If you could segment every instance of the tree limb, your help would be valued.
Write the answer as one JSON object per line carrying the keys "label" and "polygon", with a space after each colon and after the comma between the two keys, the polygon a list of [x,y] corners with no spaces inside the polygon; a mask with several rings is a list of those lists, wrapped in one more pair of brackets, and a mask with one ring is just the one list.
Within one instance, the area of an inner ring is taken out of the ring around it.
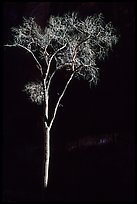
{"label": "tree limb", "polygon": [[54,111],[53,118],[52,118],[50,123],[49,128],[51,128],[53,123],[56,116],[59,105],[60,102],[65,93],[66,90],[73,77],[75,73],[76,72],[73,72],[70,77],[68,81],[67,80],[67,84],[66,84],[64,89],[62,93],[59,98]]}
{"label": "tree limb", "polygon": [[49,91],[49,86],[50,88],[51,81],[55,74],[57,70],[57,68],[52,74],[48,82],[47,87],[47,91]]}
{"label": "tree limb", "polygon": [[36,62],[38,66],[37,67],[40,71],[43,77],[42,65],[41,67],[41,65],[35,56],[33,52],[29,49],[22,45],[18,44],[8,45],[8,44],[4,46],[9,47],[20,47],[26,50],[30,53],[31,53],[32,56]]}
{"label": "tree limb", "polygon": [[67,44],[66,42],[66,44],[57,50],[51,57],[49,61],[48,66],[46,73],[45,79],[46,81],[49,73],[50,67],[52,60],[57,53],[61,50],[64,49]]}

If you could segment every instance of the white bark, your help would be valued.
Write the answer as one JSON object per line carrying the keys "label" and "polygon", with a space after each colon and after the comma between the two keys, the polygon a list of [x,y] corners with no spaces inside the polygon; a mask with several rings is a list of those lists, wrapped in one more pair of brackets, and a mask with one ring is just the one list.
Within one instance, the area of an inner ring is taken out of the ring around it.
{"label": "white bark", "polygon": [[13,44],[11,45],[6,45],[4,46],[11,47],[20,47],[26,50],[31,54],[33,58],[36,62],[37,67],[40,71],[43,77],[43,74],[42,67],[38,60],[35,56],[33,52],[31,50],[24,46],[20,44]]}
{"label": "white bark", "polygon": [[45,91],[45,115],[48,121],[48,108],[49,96],[47,91]]}
{"label": "white bark", "polygon": [[44,148],[44,158],[45,156],[44,163],[44,187],[46,188],[48,183],[48,179],[49,167],[50,151],[50,129],[46,127],[48,126],[45,124],[45,133],[44,138],[45,136],[44,141],[45,139]]}
{"label": "white bark", "polygon": [[74,72],[73,72],[68,81],[67,82],[67,83],[62,93],[59,98],[55,107],[54,113],[51,121],[49,126],[50,130],[55,119],[58,108],[61,100],[65,93],[68,86],[72,79],[74,75]]}
{"label": "white bark", "polygon": [[46,82],[47,80],[47,78],[50,70],[51,64],[52,61],[56,54],[60,51],[65,48],[67,44],[64,45],[55,52],[54,53],[49,60],[47,69],[45,79]]}

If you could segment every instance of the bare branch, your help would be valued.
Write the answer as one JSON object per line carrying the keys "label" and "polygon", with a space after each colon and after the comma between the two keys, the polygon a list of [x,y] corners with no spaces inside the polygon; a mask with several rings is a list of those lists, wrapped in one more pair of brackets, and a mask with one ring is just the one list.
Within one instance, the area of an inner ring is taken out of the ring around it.
{"label": "bare branch", "polygon": [[58,108],[61,100],[64,95],[66,90],[72,79],[74,75],[74,72],[73,72],[70,77],[69,80],[68,80],[66,85],[62,93],[59,98],[57,103],[55,107],[54,113],[50,123],[49,128],[51,128],[57,113]]}
{"label": "bare branch", "polygon": [[46,81],[49,73],[49,72],[51,64],[51,63],[53,59],[59,51],[60,51],[66,47],[67,43],[64,45],[55,52],[54,53],[51,57],[49,61],[48,66],[46,73],[45,79]]}
{"label": "bare branch", "polygon": [[51,82],[57,70],[56,68],[55,70],[50,77],[47,84],[47,88],[46,88],[49,93],[49,87],[50,89]]}
{"label": "bare branch", "polygon": [[42,67],[38,60],[37,59],[32,51],[26,47],[22,45],[18,44],[8,45],[8,44],[4,46],[11,47],[20,47],[26,50],[30,53],[31,53],[32,56],[36,62],[38,66],[37,67],[40,71],[43,76],[43,74]]}

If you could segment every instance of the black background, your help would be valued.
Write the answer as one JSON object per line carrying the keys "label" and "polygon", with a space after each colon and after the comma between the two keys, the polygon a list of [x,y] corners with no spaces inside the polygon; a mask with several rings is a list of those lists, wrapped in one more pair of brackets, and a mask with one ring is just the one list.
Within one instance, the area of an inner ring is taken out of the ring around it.
{"label": "black background", "polygon": [[[12,38],[10,28],[22,24],[22,16],[34,16],[39,24],[44,27],[50,14],[62,14],[71,11],[78,11],[82,16],[90,15],[102,12],[107,22],[111,21],[120,36],[118,43],[109,54],[109,57],[102,62],[97,62],[100,69],[100,78],[96,87],[94,84],[90,90],[87,82],[83,81],[74,80],[69,87],[62,101],[63,106],[59,108],[58,113],[51,132],[51,158],[49,178],[49,188],[42,195],[42,176],[43,144],[42,119],[42,107],[32,103],[22,90],[27,82],[39,79],[39,74],[31,57],[23,51],[16,48],[4,48],[3,85],[3,189],[3,201],[43,201],[41,199],[53,201],[82,201],[134,201],[134,136],[135,120],[134,116],[135,106],[135,54],[134,50],[135,38],[135,5],[133,1],[124,2],[76,2],[72,3],[52,2],[40,2],[12,3],[8,2],[3,4],[3,44],[9,43]],[[66,146],[69,142],[89,135],[94,137],[98,134],[109,133],[115,133],[119,134],[115,145],[109,145],[102,147],[96,147],[85,150],[79,150],[75,152],[68,152]],[[59,80],[63,79],[61,74]]]}

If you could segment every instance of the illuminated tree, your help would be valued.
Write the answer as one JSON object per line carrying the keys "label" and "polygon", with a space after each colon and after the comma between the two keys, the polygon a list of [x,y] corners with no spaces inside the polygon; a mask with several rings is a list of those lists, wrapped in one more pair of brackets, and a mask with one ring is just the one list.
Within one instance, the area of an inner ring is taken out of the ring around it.
{"label": "illuminated tree", "polygon": [[[91,87],[92,83],[96,84],[99,76],[99,69],[96,64],[98,60],[104,59],[110,49],[112,49],[112,45],[117,43],[118,38],[115,33],[115,30],[110,22],[106,24],[104,21],[103,15],[101,14],[90,16],[80,19],[77,13],[69,13],[62,16],[50,16],[46,28],[42,30],[37,24],[33,18],[23,18],[23,25],[16,28],[11,28],[14,33],[14,40],[12,44],[5,46],[11,47],[15,46],[23,49],[30,53],[32,57],[35,61],[37,69],[39,69],[41,77],[41,82],[30,82],[25,85],[24,91],[29,94],[31,100],[38,104],[42,104],[44,108],[44,114],[43,118],[44,124],[44,145],[45,151],[44,160],[44,187],[47,187],[48,179],[48,175],[50,152],[50,132],[57,113],[58,108],[61,100],[65,93],[68,86],[73,78],[84,79],[88,81]],[[69,77],[67,80],[62,92],[59,96],[56,105],[52,114],[49,110],[49,93],[53,79],[55,76],[58,70],[61,70],[64,69],[68,72]],[[53,59],[56,65],[53,68]]]}

